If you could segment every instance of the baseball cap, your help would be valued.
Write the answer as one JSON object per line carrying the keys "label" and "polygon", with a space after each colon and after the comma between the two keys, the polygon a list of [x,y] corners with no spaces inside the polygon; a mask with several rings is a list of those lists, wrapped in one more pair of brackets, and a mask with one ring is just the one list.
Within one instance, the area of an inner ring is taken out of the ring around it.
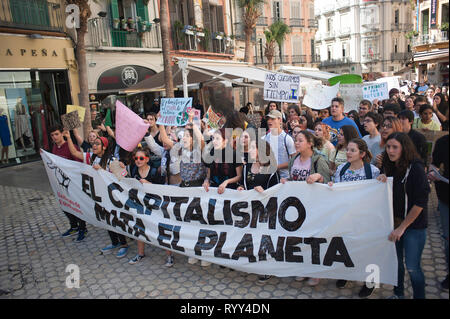
{"label": "baseball cap", "polygon": [[276,110],[271,110],[267,116],[267,117],[276,118],[282,118],[282,113],[280,111]]}

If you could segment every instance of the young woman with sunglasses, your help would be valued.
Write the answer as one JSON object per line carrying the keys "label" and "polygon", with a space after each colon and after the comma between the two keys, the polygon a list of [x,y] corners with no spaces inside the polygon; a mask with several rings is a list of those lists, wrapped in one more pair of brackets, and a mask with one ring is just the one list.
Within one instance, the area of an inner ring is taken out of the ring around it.
{"label": "young woman with sunglasses", "polygon": [[410,276],[414,299],[425,299],[425,277],[421,267],[421,258],[426,239],[426,230],[428,222],[427,211],[428,198],[430,189],[423,163],[420,158],[413,143],[407,134],[400,132],[395,132],[386,139],[386,149],[382,157],[382,174],[377,179],[385,183],[387,176],[393,176],[393,195],[394,229],[389,236],[389,240],[395,242],[398,261],[398,282],[394,289],[394,294],[390,299],[404,299],[404,277],[405,273],[404,262]]}
{"label": "young woman with sunglasses", "polygon": [[381,130],[380,131],[381,139],[380,143],[375,143],[370,147],[370,151],[373,157],[371,163],[371,164],[375,165],[379,168],[381,168],[382,153],[384,152],[386,142],[389,135],[395,132],[402,132],[402,125],[400,120],[395,117],[389,116],[384,118],[380,126]]}
{"label": "young woman with sunglasses", "polygon": [[[108,147],[109,143],[108,139],[104,137],[97,137],[92,144],[92,152],[82,152],[77,150],[72,142],[68,131],[64,131],[63,135],[68,137],[68,143],[69,149],[72,155],[77,158],[83,160],[84,163],[92,166],[95,170],[104,169],[109,171],[109,166],[113,157]],[[116,257],[121,258],[125,257],[128,251],[128,244],[125,236],[111,231],[107,231],[111,240],[111,244],[101,249],[102,254],[110,254],[114,249],[119,248]]]}

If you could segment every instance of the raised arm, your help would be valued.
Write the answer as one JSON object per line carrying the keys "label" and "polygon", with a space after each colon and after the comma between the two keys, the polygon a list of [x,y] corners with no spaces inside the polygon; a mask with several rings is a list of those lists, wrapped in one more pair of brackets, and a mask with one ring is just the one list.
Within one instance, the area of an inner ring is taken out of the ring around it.
{"label": "raised arm", "polygon": [[83,154],[82,152],[77,150],[74,145],[70,136],[70,132],[66,130],[64,131],[63,132],[63,136],[67,138],[68,148],[69,146],[69,151],[71,152],[72,156],[80,160],[83,160]]}
{"label": "raised arm", "polygon": [[161,157],[164,150],[164,148],[157,144],[151,134],[150,134],[144,138],[148,146],[153,153]]}
{"label": "raised arm", "polygon": [[79,146],[81,147],[82,143],[83,143],[83,139],[81,137],[78,132],[78,130],[79,129],[75,128],[73,129],[73,133],[76,139]]}
{"label": "raised arm", "polygon": [[174,144],[174,142],[168,137],[165,126],[161,125],[159,125],[160,134],[159,138],[160,137],[161,142],[162,142],[167,145],[168,145],[169,148],[172,148]]}

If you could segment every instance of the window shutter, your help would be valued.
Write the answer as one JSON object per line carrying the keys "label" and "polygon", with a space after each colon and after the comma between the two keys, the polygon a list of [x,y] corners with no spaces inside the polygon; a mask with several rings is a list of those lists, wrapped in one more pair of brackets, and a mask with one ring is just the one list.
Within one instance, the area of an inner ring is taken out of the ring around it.
{"label": "window shutter", "polygon": [[224,21],[223,6],[217,6],[217,23],[218,31],[220,32],[224,32]]}
{"label": "window shutter", "polygon": [[[137,14],[141,19],[141,21],[148,21],[149,17],[148,15],[148,11],[147,4],[146,6],[143,2],[143,0],[136,0],[136,10]],[[117,3],[117,0],[116,1]]]}
{"label": "window shutter", "polygon": [[211,30],[211,19],[209,7],[209,0],[202,0],[202,6],[203,20],[204,28],[206,28],[209,30]]}
{"label": "window shutter", "polygon": [[121,18],[120,17],[119,15],[118,4],[118,0],[111,0],[111,15],[112,19],[118,18],[117,19]]}

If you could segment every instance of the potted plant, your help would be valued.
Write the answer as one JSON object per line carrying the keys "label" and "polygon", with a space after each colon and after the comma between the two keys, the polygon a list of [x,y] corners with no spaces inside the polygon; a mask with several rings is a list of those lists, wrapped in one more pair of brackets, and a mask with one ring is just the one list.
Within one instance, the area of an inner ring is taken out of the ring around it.
{"label": "potted plant", "polygon": [[183,47],[184,40],[185,36],[184,27],[181,21],[177,20],[174,23],[173,27],[175,34],[177,45],[179,49]]}
{"label": "potted plant", "polygon": [[120,20],[119,18],[114,18],[113,21],[113,27],[114,29],[118,29],[119,28]]}
{"label": "potted plant", "polygon": [[133,20],[130,16],[127,21],[128,23],[129,28],[131,29],[135,29],[136,24],[135,20]]}
{"label": "potted plant", "polygon": [[122,19],[121,22],[121,28],[124,30],[128,30],[128,26],[127,21],[126,19]]}
{"label": "potted plant", "polygon": [[440,28],[441,31],[446,31],[448,32],[449,27],[449,23],[447,22],[444,23],[443,22]]}
{"label": "potted plant", "polygon": [[206,28],[203,29],[204,36],[201,40],[202,46],[205,51],[209,51],[209,47],[211,35],[210,31]]}
{"label": "potted plant", "polygon": [[183,29],[183,33],[189,35],[193,35],[195,34],[194,31],[195,30],[193,26],[187,25],[185,25]]}

